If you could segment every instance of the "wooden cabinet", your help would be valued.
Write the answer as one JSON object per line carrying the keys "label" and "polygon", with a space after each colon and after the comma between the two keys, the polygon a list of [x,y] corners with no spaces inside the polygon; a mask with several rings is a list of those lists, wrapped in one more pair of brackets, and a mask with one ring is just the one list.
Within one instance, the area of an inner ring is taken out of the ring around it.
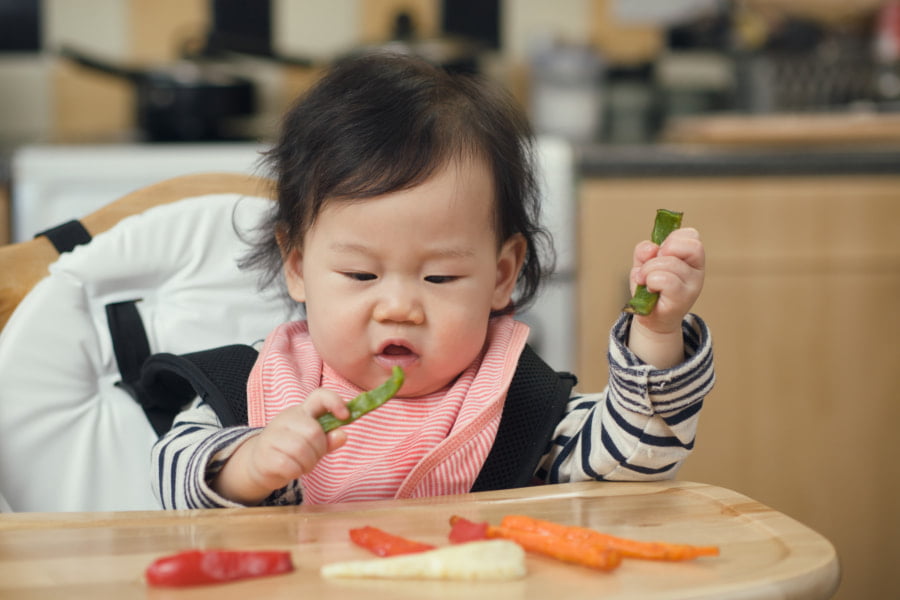
{"label": "wooden cabinet", "polygon": [[895,572],[900,560],[900,432],[900,175],[594,178],[581,182],[579,208],[579,378],[584,391],[600,389],[606,382],[606,334],[627,296],[627,275],[634,243],[649,236],[655,208],[685,210],[684,225],[699,228],[707,249],[707,275],[704,291],[696,309],[712,328],[717,374],[717,386],[704,404],[696,450],[677,477],[732,488],[792,516],[828,537],[839,551],[843,576],[838,598],[900,597],[900,583]]}
{"label": "wooden cabinet", "polygon": [[9,190],[8,183],[0,177],[0,246],[9,243],[10,239],[10,213]]}

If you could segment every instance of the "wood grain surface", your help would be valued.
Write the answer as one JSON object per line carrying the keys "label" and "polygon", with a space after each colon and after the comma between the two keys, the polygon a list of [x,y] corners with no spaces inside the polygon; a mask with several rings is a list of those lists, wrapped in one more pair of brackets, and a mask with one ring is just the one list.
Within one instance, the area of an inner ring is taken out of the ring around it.
{"label": "wood grain surface", "polygon": [[[5,598],[268,598],[484,598],[492,600],[527,598],[768,598],[828,598],[833,594],[840,574],[834,547],[825,538],[805,526],[749,498],[721,487],[677,481],[654,483],[579,483],[424,499],[313,506],[185,511],[101,513],[17,513],[0,515],[0,597]],[[446,545],[450,514],[494,522],[516,512],[639,539],[721,546],[721,555],[683,563],[667,563],[626,559],[616,572],[605,573],[529,555],[525,579],[491,583],[364,580],[325,580],[318,575],[321,564],[372,557],[350,543],[347,531],[366,524],[437,545]],[[291,574],[212,586],[175,590],[148,588],[142,580],[142,572],[154,558],[188,548],[289,549],[293,554],[296,570]]]}

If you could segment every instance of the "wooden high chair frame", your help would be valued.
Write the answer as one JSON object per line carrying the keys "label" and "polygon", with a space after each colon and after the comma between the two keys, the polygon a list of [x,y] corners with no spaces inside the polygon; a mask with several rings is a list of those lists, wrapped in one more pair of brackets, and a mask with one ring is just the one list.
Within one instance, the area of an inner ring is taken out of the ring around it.
{"label": "wooden high chair frame", "polygon": [[[265,178],[237,173],[201,173],[174,177],[136,190],[80,219],[81,223],[92,237],[109,229],[125,217],[141,213],[150,208],[188,198],[210,194],[233,193],[261,197],[274,197],[273,181]],[[1,331],[19,303],[39,281],[49,274],[48,267],[58,258],[59,253],[47,237],[40,235],[31,240],[0,247],[0,329]]]}

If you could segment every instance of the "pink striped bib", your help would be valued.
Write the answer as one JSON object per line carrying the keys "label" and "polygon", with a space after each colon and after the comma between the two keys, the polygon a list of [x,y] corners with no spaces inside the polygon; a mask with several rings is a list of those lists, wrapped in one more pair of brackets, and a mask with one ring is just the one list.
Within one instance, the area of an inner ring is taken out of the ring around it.
{"label": "pink striped bib", "polygon": [[[485,349],[450,387],[424,397],[392,399],[377,410],[346,426],[348,441],[344,446],[323,458],[313,471],[300,479],[305,503],[317,504],[337,502],[433,496],[468,492],[477,477],[494,441],[507,391],[528,335],[528,327],[508,316],[491,319]],[[279,326],[266,340],[248,381],[248,413],[250,426],[263,426],[285,407],[301,402],[317,387],[332,389],[348,401],[362,391],[323,363],[309,338],[306,321],[296,321]]]}

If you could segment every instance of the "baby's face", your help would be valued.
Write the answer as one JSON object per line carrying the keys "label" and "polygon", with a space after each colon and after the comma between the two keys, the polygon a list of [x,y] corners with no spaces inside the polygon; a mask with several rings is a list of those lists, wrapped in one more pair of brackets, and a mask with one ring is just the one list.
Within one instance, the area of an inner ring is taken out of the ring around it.
{"label": "baby's face", "polygon": [[499,249],[493,225],[494,192],[492,174],[481,161],[470,160],[448,164],[419,186],[372,199],[330,202],[323,210],[306,236],[303,250],[290,253],[284,268],[292,298],[305,303],[311,338],[326,363],[360,388],[370,389],[384,382],[394,364],[402,366],[407,376],[400,395],[418,396],[444,388],[477,357],[484,344],[490,312],[508,306],[524,253],[524,241],[517,236]]}

